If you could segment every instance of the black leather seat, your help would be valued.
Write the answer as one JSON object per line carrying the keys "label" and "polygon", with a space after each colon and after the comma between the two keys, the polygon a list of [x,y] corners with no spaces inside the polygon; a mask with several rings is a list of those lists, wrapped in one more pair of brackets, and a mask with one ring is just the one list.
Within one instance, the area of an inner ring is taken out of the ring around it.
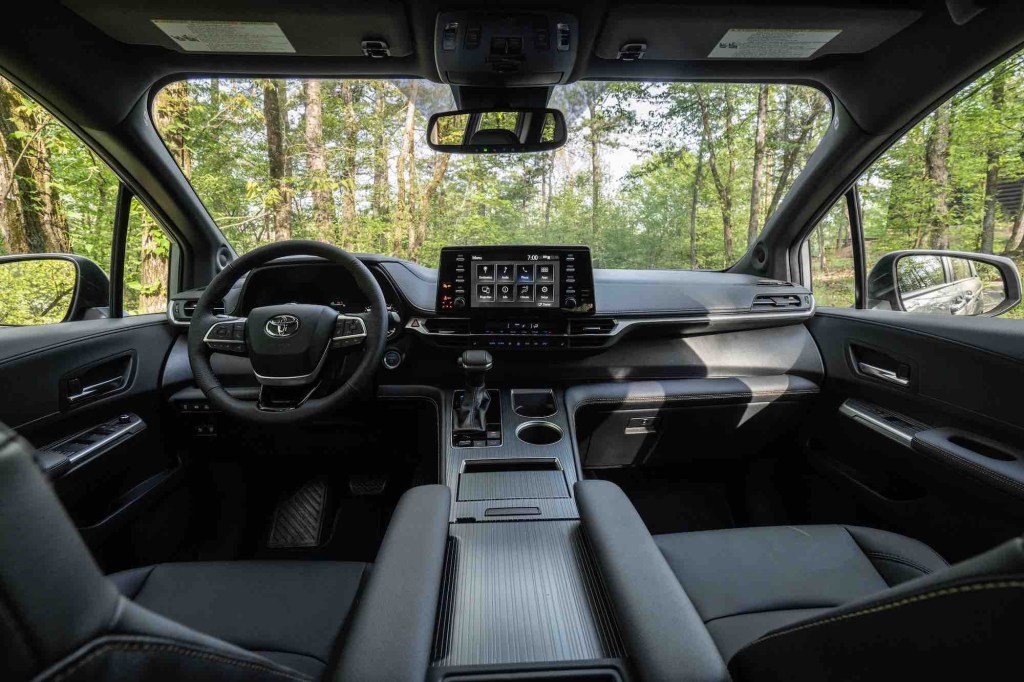
{"label": "black leather seat", "polygon": [[987,672],[1012,670],[1019,666],[1017,633],[1024,614],[1024,540],[1017,537],[979,556],[950,567],[927,545],[893,533],[852,526],[769,527],[651,536],[625,494],[609,481],[579,481],[574,488],[582,521],[608,590],[628,650],[643,680],[733,680],[737,682],[904,679],[971,679]]}
{"label": "black leather seat", "polygon": [[361,563],[293,561],[237,561],[222,562],[171,563],[126,571],[109,576],[120,592],[136,604],[188,627],[239,646],[290,668],[317,677],[323,672],[331,657],[332,648],[353,605],[367,566]]}
{"label": "black leather seat", "polygon": [[365,564],[329,562],[241,562],[165,564],[103,576],[32,457],[26,443],[0,423],[0,680],[120,680],[160,679],[264,681],[300,681],[329,675],[337,680],[423,680],[428,666],[448,527],[451,494],[444,485],[423,486],[410,490],[400,499],[370,575]]}
{"label": "black leather seat", "polygon": [[728,661],[738,650],[771,630],[823,614],[834,607],[874,594],[901,583],[949,567],[943,558],[925,544],[901,535],[863,527],[833,525],[747,528],[653,536],[654,540],[714,639],[724,660]]}

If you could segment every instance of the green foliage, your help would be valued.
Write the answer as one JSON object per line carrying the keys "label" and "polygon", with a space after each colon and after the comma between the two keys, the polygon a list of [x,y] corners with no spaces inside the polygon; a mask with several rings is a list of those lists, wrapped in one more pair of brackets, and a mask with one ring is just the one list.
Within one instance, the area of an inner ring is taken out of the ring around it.
{"label": "green foliage", "polygon": [[[734,155],[733,212],[745,227],[750,200],[750,171],[757,86],[730,84],[681,85],[669,84],[586,82],[558,89],[552,104],[566,113],[570,135],[567,146],[553,153],[490,156],[450,156],[435,188],[430,190],[439,159],[425,145],[425,127],[430,114],[451,107],[449,88],[421,81],[348,81],[351,110],[338,81],[321,81],[322,122],[329,181],[312,176],[304,128],[306,105],[301,81],[286,81],[288,160],[293,235],[342,242],[353,250],[390,254],[435,266],[441,245],[455,244],[536,243],[581,243],[590,245],[600,268],[722,268],[732,264],[725,256],[720,201],[705,167],[698,190],[695,230],[696,261],[691,263],[689,217],[697,154],[704,134],[693,106],[692,87],[699,87],[714,102],[730,100],[732,120],[716,122],[716,129],[730,127],[730,141],[715,134],[704,146]],[[239,252],[273,240],[271,209],[282,199],[281,190],[270,181],[260,80],[188,81],[188,125],[159,130],[166,139],[182,134],[191,156],[191,181],[216,221]],[[773,86],[769,125],[774,146],[763,196],[757,198],[767,210],[777,185],[784,193],[827,125],[827,106],[820,92],[797,86]],[[314,226],[312,191],[328,189],[334,200],[336,225],[324,235]],[[799,126],[815,103],[820,108],[809,135],[799,140]],[[355,194],[356,215],[346,223],[342,209],[346,194]],[[412,136],[407,147],[405,128],[410,101],[414,107]],[[787,150],[793,148],[790,174],[782,176]],[[503,126],[498,115],[486,125]],[[761,210],[761,227],[769,213]]]}
{"label": "green foliage", "polygon": [[0,325],[37,325],[59,323],[65,318],[71,305],[76,275],[76,266],[68,260],[34,260],[0,263]]}

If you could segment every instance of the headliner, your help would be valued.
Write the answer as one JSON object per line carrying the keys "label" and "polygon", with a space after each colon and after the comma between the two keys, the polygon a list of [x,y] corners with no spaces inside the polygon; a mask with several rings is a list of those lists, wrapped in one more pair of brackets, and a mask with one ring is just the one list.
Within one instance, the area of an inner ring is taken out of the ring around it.
{"label": "headliner", "polygon": [[[910,0],[880,5],[854,1],[808,3],[797,0],[772,6],[771,13],[809,20],[844,26],[859,37],[846,54],[827,54],[807,60],[696,60],[686,46],[702,39],[718,26],[763,23],[765,5],[721,2],[713,6],[692,2],[648,2],[621,10],[622,2],[568,0],[559,7],[580,19],[579,51],[570,79],[724,80],[798,82],[815,85],[832,93],[847,109],[858,126],[871,135],[886,135],[900,129],[966,79],[1017,48],[1024,38],[1024,3],[947,0],[957,11],[972,5],[992,5],[959,26],[943,1]],[[184,53],[158,45],[130,44],[116,39],[57,0],[34,0],[30,7],[7,14],[20,31],[8,31],[0,48],[0,69],[80,126],[101,130],[114,128],[155,84],[188,75],[223,74],[266,76],[372,77],[419,77],[439,81],[433,50],[434,24],[438,12],[463,8],[496,9],[492,1],[442,3],[435,0],[380,3],[397,10],[399,19],[392,29],[405,35],[406,55],[374,60],[369,57],[321,54],[259,55]],[[281,15],[282,22],[297,11],[329,13],[330,26],[345,26],[375,20],[355,2],[261,0],[238,4],[232,15],[241,20]],[[616,29],[635,31],[650,44],[652,54],[669,58],[624,62],[600,57],[617,40]],[[96,20],[96,14],[116,15],[121,7],[139,5],[118,0],[68,0],[67,4]],[[895,35],[867,12],[871,7],[901,10]],[[168,14],[173,7],[202,5],[192,0],[177,3],[161,0],[145,4],[145,14]],[[550,3],[528,0],[503,7],[550,9]],[[685,22],[684,17],[699,18],[705,23]],[[132,34],[128,22],[120,37]]]}

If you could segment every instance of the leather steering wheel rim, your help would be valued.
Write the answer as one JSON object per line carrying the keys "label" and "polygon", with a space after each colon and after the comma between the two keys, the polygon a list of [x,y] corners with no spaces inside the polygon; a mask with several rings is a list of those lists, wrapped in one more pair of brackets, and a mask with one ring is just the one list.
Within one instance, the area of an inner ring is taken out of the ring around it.
{"label": "leather steering wheel rim", "polygon": [[[188,336],[188,356],[196,383],[215,407],[234,417],[262,424],[290,424],[310,420],[335,410],[355,399],[369,385],[385,350],[388,314],[383,293],[375,278],[364,264],[345,250],[329,244],[307,240],[290,240],[262,246],[234,260],[215,276],[197,302],[190,324]],[[366,331],[362,357],[356,369],[346,382],[322,397],[310,398],[296,407],[285,411],[261,410],[257,402],[241,400],[230,395],[221,384],[210,363],[211,352],[204,338],[210,327],[223,319],[213,314],[212,305],[224,297],[241,277],[256,268],[278,258],[299,255],[316,256],[345,267],[368,302],[370,310],[363,318]]]}

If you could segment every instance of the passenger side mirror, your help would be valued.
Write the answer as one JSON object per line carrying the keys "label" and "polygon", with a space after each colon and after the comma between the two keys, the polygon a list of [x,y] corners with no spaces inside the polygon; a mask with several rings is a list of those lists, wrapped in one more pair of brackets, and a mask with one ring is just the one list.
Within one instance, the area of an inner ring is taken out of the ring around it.
{"label": "passenger side mirror", "polygon": [[29,326],[50,324],[80,319],[106,317],[107,313],[109,282],[107,275],[92,261],[84,257],[67,254],[25,254],[0,257],[0,326]]}
{"label": "passenger side mirror", "polygon": [[567,138],[565,118],[560,110],[538,108],[534,109],[486,109],[451,111],[433,115],[429,120],[427,135],[430,148],[439,152],[466,154],[517,153],[546,151],[556,149],[564,145]]}
{"label": "passenger side mirror", "polygon": [[1016,264],[1009,258],[986,254],[928,250],[905,250],[886,254],[875,265],[868,277],[867,308],[896,310],[918,313],[969,316],[997,316],[1015,307],[1021,300],[1021,280]]}

